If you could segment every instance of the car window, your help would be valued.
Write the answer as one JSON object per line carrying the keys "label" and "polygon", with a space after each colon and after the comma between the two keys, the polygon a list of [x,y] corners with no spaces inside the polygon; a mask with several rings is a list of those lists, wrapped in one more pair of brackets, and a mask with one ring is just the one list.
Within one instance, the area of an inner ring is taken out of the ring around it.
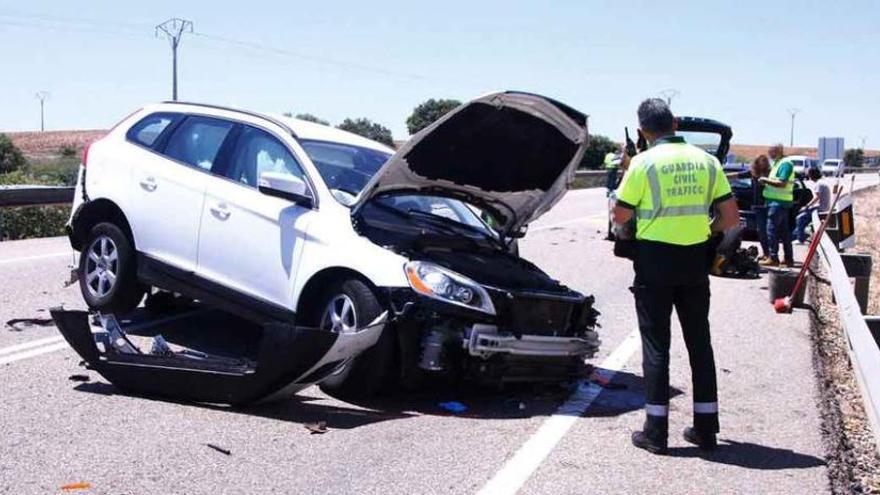
{"label": "car window", "polygon": [[164,153],[170,157],[197,168],[208,171],[212,169],[214,162],[225,139],[235,124],[231,122],[207,117],[190,116],[176,129],[169,139]]}
{"label": "car window", "polygon": [[392,156],[388,153],[368,148],[340,143],[312,140],[300,140],[300,143],[311,160],[315,165],[324,181],[330,189],[344,191],[352,196],[357,195],[387,160]]}
{"label": "car window", "polygon": [[250,126],[244,126],[231,156],[230,162],[226,176],[232,180],[256,187],[261,173],[266,172],[275,172],[289,174],[305,180],[302,168],[286,146],[276,138],[267,132]]}
{"label": "car window", "polygon": [[486,226],[480,219],[479,214],[466,204],[458,200],[439,196],[419,195],[387,195],[376,199],[387,206],[393,207],[404,212],[417,211],[447,218],[460,223],[483,230],[487,230]]}
{"label": "car window", "polygon": [[174,114],[153,114],[144,118],[130,128],[127,134],[127,139],[147,147],[152,147],[160,136],[178,116]]}

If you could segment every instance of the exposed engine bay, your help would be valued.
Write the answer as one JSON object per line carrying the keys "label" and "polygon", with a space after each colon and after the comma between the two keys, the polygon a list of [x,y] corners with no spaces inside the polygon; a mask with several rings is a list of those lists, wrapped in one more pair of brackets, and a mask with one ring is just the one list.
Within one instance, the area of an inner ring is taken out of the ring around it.
{"label": "exposed engine bay", "polygon": [[406,256],[417,268],[421,263],[448,269],[451,276],[460,275],[466,290],[471,301],[486,297],[489,303],[474,303],[475,309],[463,304],[450,304],[419,294],[419,290],[395,289],[390,291],[391,309],[397,315],[392,324],[399,333],[405,375],[407,364],[426,372],[463,375],[481,381],[550,381],[578,376],[584,369],[584,359],[593,356],[599,344],[596,328],[598,312],[593,308],[593,299],[565,286],[528,261],[511,252],[510,245],[504,242],[481,220],[478,211],[454,199],[437,196],[405,196],[377,198],[362,208],[355,221],[357,231],[377,244]]}

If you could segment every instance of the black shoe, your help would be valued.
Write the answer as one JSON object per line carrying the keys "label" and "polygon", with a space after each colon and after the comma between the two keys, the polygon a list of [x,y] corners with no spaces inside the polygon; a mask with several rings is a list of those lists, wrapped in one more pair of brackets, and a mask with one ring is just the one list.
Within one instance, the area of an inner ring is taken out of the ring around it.
{"label": "black shoe", "polygon": [[663,455],[668,452],[668,445],[666,440],[660,440],[652,439],[642,431],[637,431],[632,434],[631,438],[633,445],[654,454]]}
{"label": "black shoe", "polygon": [[692,427],[686,427],[683,432],[683,438],[688,442],[696,446],[701,450],[709,451],[714,450],[717,446],[717,441],[715,433],[700,432]]}

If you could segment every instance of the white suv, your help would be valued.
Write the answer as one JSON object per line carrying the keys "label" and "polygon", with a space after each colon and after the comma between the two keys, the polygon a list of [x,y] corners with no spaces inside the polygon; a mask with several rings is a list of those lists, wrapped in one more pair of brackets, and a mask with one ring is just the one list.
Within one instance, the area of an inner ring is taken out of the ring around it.
{"label": "white suv", "polygon": [[146,107],[132,114],[85,151],[68,231],[73,247],[80,251],[79,277],[82,293],[91,309],[124,314],[137,306],[150,287],[181,293],[260,323],[291,322],[342,333],[356,331],[387,309],[393,318],[374,347],[342,365],[322,386],[342,393],[369,394],[393,383],[417,384],[424,375],[455,373],[490,379],[554,379],[579,373],[598,347],[592,298],[568,289],[513,253],[514,242],[531,222],[561,198],[573,178],[587,143],[586,116],[558,102],[527,93],[504,92],[487,95],[457,108],[415,136],[396,153],[382,144],[324,125],[207,105],[168,102]]}

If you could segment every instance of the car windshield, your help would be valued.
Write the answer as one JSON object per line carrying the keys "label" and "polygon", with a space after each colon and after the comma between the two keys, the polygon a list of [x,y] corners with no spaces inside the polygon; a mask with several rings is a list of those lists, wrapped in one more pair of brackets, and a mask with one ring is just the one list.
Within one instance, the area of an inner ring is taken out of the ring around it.
{"label": "car windshield", "polygon": [[473,230],[478,230],[487,234],[494,234],[481,219],[477,210],[458,200],[439,196],[407,194],[403,195],[389,195],[378,197],[376,201],[387,207],[393,208],[407,214],[423,214],[453,221],[464,225]]}
{"label": "car windshield", "polygon": [[715,156],[720,145],[722,137],[721,134],[712,132],[688,131],[677,131],[676,135],[684,138],[687,143],[700,148],[712,155]]}
{"label": "car windshield", "polygon": [[[343,198],[350,199],[356,196],[389,158],[392,154],[369,148],[327,141],[307,140],[301,140],[300,143],[318,170],[324,181],[341,203],[348,204]],[[339,191],[345,193],[340,196]]]}

